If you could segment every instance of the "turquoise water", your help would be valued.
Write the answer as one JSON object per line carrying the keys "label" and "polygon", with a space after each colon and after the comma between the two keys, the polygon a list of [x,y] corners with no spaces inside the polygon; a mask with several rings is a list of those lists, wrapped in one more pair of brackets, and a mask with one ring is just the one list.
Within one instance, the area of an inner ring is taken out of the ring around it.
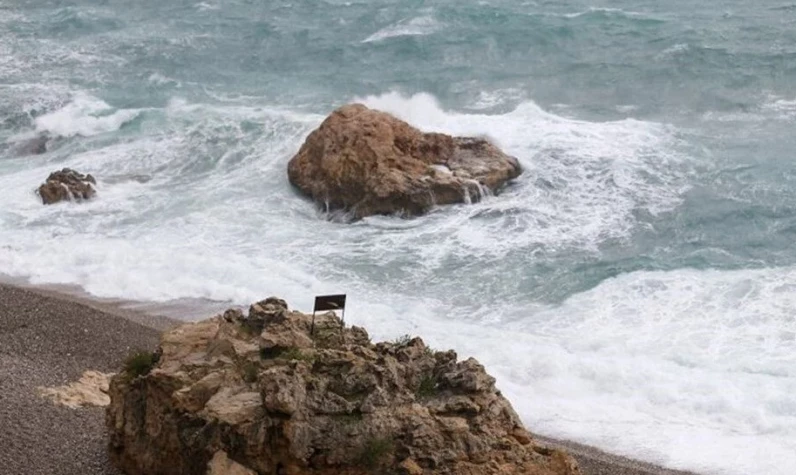
{"label": "turquoise water", "polygon": [[[674,467],[720,474],[793,474],[796,470],[796,171],[796,3],[723,1],[704,6],[684,1],[278,2],[9,2],[0,6],[0,272],[42,283],[74,284],[97,296],[157,302],[201,299],[242,304],[276,293],[305,311],[317,293],[344,291],[350,295],[349,320],[366,325],[379,339],[418,332],[437,347],[453,347],[484,362],[531,429]],[[328,221],[289,187],[284,168],[305,137],[335,107],[355,100],[393,113],[422,128],[460,134],[485,134],[523,163],[526,173],[503,194],[472,206],[444,207],[420,219],[371,218],[349,225]],[[41,206],[32,190],[54,169],[68,166],[98,177],[99,199],[83,205]],[[46,154],[27,155],[23,144],[42,134],[48,137]]]}

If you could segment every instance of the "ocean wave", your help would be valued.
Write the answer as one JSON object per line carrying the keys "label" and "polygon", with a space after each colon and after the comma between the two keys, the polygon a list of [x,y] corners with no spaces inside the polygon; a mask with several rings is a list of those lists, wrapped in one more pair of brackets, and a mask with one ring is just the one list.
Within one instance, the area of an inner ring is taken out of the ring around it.
{"label": "ocean wave", "polygon": [[663,59],[669,57],[675,56],[680,54],[688,52],[691,48],[689,44],[685,43],[679,43],[665,49],[656,55],[656,59]]}
{"label": "ocean wave", "polygon": [[216,11],[220,9],[220,6],[216,4],[212,4],[207,2],[199,2],[194,5],[194,9],[195,8],[199,11],[203,12],[212,11]]}
{"label": "ocean wave", "polygon": [[571,19],[586,18],[620,18],[639,19],[658,22],[663,22],[663,20],[644,13],[616,8],[590,7],[589,9],[577,12],[559,15],[565,18]]}
{"label": "ocean wave", "polygon": [[362,43],[368,43],[381,41],[391,38],[405,36],[423,36],[432,34],[437,32],[444,26],[431,15],[427,15],[403,20],[381,29],[371,35],[362,41]]}
{"label": "ocean wave", "polygon": [[508,88],[491,91],[480,91],[476,100],[468,106],[468,109],[475,110],[484,110],[491,109],[509,104],[515,104],[527,98],[525,91],[519,88]]}
{"label": "ocean wave", "polygon": [[771,96],[762,106],[762,110],[776,114],[777,117],[784,120],[789,120],[796,119],[796,99],[787,99],[775,96]]}
{"label": "ocean wave", "polygon": [[144,109],[116,109],[96,97],[81,93],[76,95],[67,105],[60,109],[35,118],[35,128],[37,132],[50,134],[63,137],[82,136],[91,136],[118,130],[122,126],[138,117]]}
{"label": "ocean wave", "polygon": [[767,95],[761,102],[752,105],[741,110],[725,111],[711,111],[705,112],[702,116],[702,120],[716,122],[725,122],[730,123],[735,122],[758,123],[769,121],[783,121],[787,122],[796,119],[796,99],[789,99],[774,95]]}
{"label": "ocean wave", "polygon": [[775,11],[784,11],[788,12],[792,11],[796,11],[796,4],[784,4],[779,6],[769,7],[768,10]]}
{"label": "ocean wave", "polygon": [[[686,190],[690,158],[678,151],[678,141],[673,130],[664,125],[630,119],[598,123],[565,118],[545,111],[532,102],[524,102],[508,113],[496,115],[444,111],[432,95],[420,94],[409,97],[394,93],[357,99],[369,106],[387,111],[427,131],[441,131],[457,135],[486,135],[507,151],[519,158],[526,170],[518,182],[498,199],[487,199],[473,206],[452,209],[446,213],[422,218],[434,222],[437,229],[444,230],[435,244],[419,246],[430,254],[437,245],[449,249],[441,257],[454,248],[465,254],[502,256],[518,249],[559,249],[564,248],[595,249],[606,240],[627,238],[639,224],[634,214],[641,209],[654,215],[673,210],[681,201],[681,194]],[[424,254],[420,260],[433,267],[440,260]],[[412,247],[417,243],[384,242],[385,246],[406,245]]]}
{"label": "ocean wave", "polygon": [[[750,473],[787,474],[796,461],[796,405],[787,401],[796,388],[796,336],[790,309],[795,305],[796,268],[773,268],[764,270],[636,272],[606,281],[594,289],[572,297],[558,307],[542,310],[530,316],[520,307],[515,311],[526,316],[509,326],[519,335],[532,335],[546,349],[529,350],[533,341],[517,341],[500,356],[495,355],[495,363],[511,354],[522,361],[538,361],[523,368],[506,367],[505,377],[513,382],[507,393],[515,395],[521,414],[527,414],[536,430],[566,438],[587,432],[587,442],[606,444],[615,452],[639,457],[639,441],[644,441],[644,457],[670,467],[715,473],[742,475]],[[534,417],[533,412],[551,401],[554,407],[545,408],[546,415]],[[772,455],[765,462],[758,458],[761,451]],[[692,449],[696,446],[712,448],[708,451]],[[561,348],[551,342],[564,342]]]}

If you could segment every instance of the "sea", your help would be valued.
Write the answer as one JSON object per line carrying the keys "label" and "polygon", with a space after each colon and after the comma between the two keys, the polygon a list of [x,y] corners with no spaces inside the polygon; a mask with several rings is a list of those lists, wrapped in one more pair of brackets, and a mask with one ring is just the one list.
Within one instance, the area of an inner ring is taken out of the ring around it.
{"label": "sea", "polygon": [[[316,294],[347,293],[346,322],[367,327],[375,340],[420,334],[435,349],[453,348],[484,363],[530,430],[673,468],[719,475],[793,475],[796,471],[796,3],[784,0],[694,2],[682,0],[136,0],[0,0],[0,273],[36,285],[67,285],[96,297],[207,310],[279,296],[299,310],[311,311]],[[348,223],[326,215],[290,187],[285,166],[307,135],[335,108],[354,101],[387,111],[426,131],[485,136],[521,161],[525,173],[499,194],[472,205],[442,206],[414,220],[385,215]],[[50,172],[66,167],[96,176],[98,196],[89,202],[43,206],[34,191]],[[30,140],[46,141],[46,152],[36,154]]]}

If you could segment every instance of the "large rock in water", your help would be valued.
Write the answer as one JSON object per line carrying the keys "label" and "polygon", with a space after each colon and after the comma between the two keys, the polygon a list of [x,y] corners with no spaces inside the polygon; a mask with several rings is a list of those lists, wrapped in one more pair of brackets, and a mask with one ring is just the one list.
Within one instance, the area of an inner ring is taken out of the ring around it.
{"label": "large rock in water", "polygon": [[60,201],[69,200],[75,200],[79,201],[89,199],[97,193],[92,185],[96,185],[96,181],[91,174],[83,175],[67,167],[62,170],[51,173],[44,184],[40,185],[37,191],[44,204],[52,204]]}
{"label": "large rock in water", "polygon": [[520,175],[521,168],[517,159],[505,154],[485,139],[458,137],[437,133],[424,133],[387,113],[369,109],[363,105],[353,104],[338,108],[310,135],[288,165],[288,175],[291,183],[328,210],[345,210],[356,218],[377,214],[401,214],[408,216],[422,214],[435,205],[477,201],[487,192],[495,193],[510,180]]}
{"label": "large rock in water", "polygon": [[282,300],[271,298],[251,306],[247,317],[236,309],[202,322],[184,325],[163,334],[159,354],[154,367],[135,367],[112,378],[110,388],[111,403],[106,413],[111,460],[127,474],[166,475],[208,474],[310,475],[435,474],[462,475],[508,474],[525,475],[577,475],[581,473],[570,455],[537,446],[506,399],[495,389],[495,381],[474,358],[459,362],[454,351],[433,351],[418,338],[372,344],[364,328],[341,328],[341,321],[332,314],[319,315],[312,334],[312,316],[290,311]]}

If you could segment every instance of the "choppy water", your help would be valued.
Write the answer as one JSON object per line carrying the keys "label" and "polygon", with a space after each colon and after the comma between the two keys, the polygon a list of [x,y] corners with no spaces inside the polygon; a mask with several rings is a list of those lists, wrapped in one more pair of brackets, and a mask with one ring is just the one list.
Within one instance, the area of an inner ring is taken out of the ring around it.
{"label": "choppy water", "polygon": [[[435,345],[478,357],[495,376],[531,429],[677,468],[732,475],[796,473],[796,138],[796,3],[723,0],[703,5],[682,0],[526,1],[212,1],[65,2],[4,0],[0,14],[0,272],[42,283],[75,284],[98,296],[165,302],[176,299],[208,299],[242,304],[276,293],[306,311],[317,293],[344,291],[350,295],[349,321],[366,325],[379,339],[417,332]],[[305,137],[333,107],[354,100],[385,109],[427,130],[488,135],[522,162],[527,172],[506,193],[476,205],[442,208],[421,219],[373,218],[349,225],[327,221],[288,187],[285,165]],[[43,207],[32,191],[51,171],[64,165],[98,177],[99,198],[87,204]],[[20,144],[42,132],[52,136],[46,155],[19,155]]]}

